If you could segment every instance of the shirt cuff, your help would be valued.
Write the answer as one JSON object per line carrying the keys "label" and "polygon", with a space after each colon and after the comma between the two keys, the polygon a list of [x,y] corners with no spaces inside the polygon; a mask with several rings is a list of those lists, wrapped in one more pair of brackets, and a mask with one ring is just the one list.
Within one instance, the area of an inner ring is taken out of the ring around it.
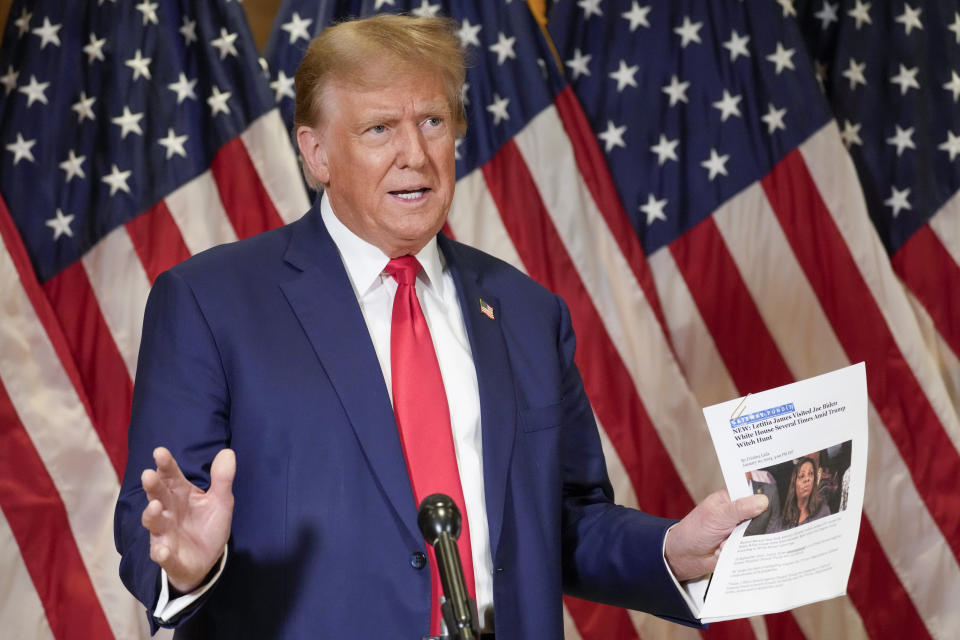
{"label": "shirt cuff", "polygon": [[161,567],[161,590],[153,616],[162,624],[171,624],[174,619],[196,601],[214,585],[222,573],[226,563],[228,551],[226,545],[215,573],[205,582],[189,593],[183,595],[170,600],[170,588],[166,572]]}
{"label": "shirt cuff", "polygon": [[[687,581],[681,584],[675,577],[666,560],[665,555],[665,547],[666,535],[664,535],[662,554],[667,571],[673,581],[675,586],[690,610],[692,615],[699,620],[704,603],[707,589],[710,579],[710,575],[694,580]],[[672,525],[667,531],[668,532],[676,525]]]}

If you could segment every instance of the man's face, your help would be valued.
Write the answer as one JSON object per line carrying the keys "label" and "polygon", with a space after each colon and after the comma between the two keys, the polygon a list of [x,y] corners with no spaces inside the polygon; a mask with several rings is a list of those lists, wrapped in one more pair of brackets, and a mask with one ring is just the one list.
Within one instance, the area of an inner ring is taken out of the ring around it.
{"label": "man's face", "polygon": [[298,141],[309,170],[324,185],[332,207],[341,221],[358,236],[378,247],[390,257],[416,253],[440,230],[452,201],[455,181],[454,124],[440,75],[410,72],[384,77],[370,88],[339,81],[331,82],[324,91],[324,121],[317,130],[298,131]]}

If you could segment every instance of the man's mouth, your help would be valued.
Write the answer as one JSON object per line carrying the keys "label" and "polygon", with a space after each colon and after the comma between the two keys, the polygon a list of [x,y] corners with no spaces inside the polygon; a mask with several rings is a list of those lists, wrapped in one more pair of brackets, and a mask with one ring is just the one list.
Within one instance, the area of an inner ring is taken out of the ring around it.
{"label": "man's mouth", "polygon": [[414,190],[402,190],[390,191],[390,194],[404,200],[413,201],[423,198],[429,190],[427,187]]}

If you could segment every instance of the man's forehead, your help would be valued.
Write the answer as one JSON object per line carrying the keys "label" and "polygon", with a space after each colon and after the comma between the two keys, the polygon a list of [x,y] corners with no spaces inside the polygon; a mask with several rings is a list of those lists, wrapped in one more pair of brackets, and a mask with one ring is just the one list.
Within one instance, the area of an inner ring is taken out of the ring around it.
{"label": "man's forehead", "polygon": [[400,112],[412,108],[419,112],[424,111],[439,113],[450,111],[450,106],[442,84],[438,78],[429,74],[420,73],[378,78],[374,81],[368,80],[336,79],[331,81],[327,88],[329,97],[349,101],[351,110],[361,110],[365,112]]}

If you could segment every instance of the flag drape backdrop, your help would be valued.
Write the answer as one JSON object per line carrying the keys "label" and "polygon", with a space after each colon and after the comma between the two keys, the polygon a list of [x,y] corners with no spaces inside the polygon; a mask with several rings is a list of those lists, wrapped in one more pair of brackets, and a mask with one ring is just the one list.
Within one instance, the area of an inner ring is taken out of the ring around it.
{"label": "flag drape backdrop", "polygon": [[308,40],[333,20],[383,11],[453,16],[471,61],[465,91],[469,132],[457,146],[458,185],[447,228],[452,235],[509,261],[566,298],[580,342],[577,358],[601,431],[612,479],[620,502],[679,517],[722,482],[698,407],[866,360],[870,398],[869,492],[848,596],[782,614],[692,630],[639,614],[566,599],[567,638],[691,638],[952,637],[960,626],[958,455],[960,232],[960,14],[953,2],[880,3],[773,0],[564,0],[541,4],[544,32],[522,1],[286,0],[280,9],[261,64],[237,2],[93,0],[86,2],[14,2],[0,56],[0,392],[0,629],[17,638],[133,638],[146,636],[143,611],[120,586],[111,535],[112,508],[125,458],[125,431],[143,307],[150,284],[159,272],[192,253],[296,219],[308,206],[289,141],[294,71]]}

